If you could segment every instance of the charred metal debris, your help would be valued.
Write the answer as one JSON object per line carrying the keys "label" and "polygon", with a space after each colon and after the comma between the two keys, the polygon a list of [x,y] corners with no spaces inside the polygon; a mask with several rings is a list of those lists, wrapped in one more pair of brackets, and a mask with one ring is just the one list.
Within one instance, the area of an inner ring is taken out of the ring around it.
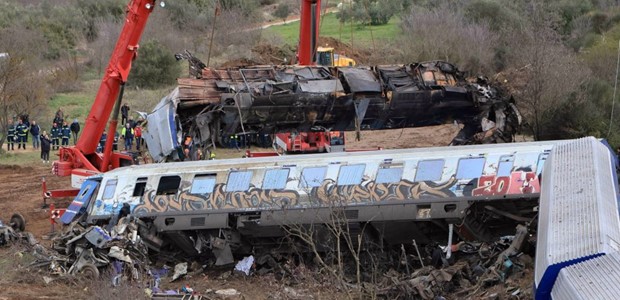
{"label": "charred metal debris", "polygon": [[221,69],[208,68],[188,51],[176,55],[177,59],[188,59],[191,78],[178,78],[178,87],[161,101],[148,116],[148,131],[157,134],[147,134],[146,138],[153,158],[160,161],[172,153],[184,136],[191,136],[195,144],[203,146],[226,145],[229,137],[235,134],[248,135],[247,141],[270,146],[261,136],[281,132],[324,130],[334,131],[384,129],[457,123],[463,128],[452,141],[453,145],[512,142],[521,122],[521,116],[512,97],[484,77],[468,78],[453,64],[441,60],[401,65],[383,65],[367,67],[279,66],[268,65]]}
{"label": "charred metal debris", "polygon": [[[420,246],[413,240],[407,244],[401,244],[399,249],[386,251],[363,249],[357,253],[360,260],[356,262],[352,254],[325,251],[320,257],[327,265],[312,266],[317,260],[302,253],[289,253],[297,247],[280,245],[279,250],[288,249],[288,253],[272,252],[255,256],[238,257],[235,264],[228,264],[229,268],[218,268],[222,279],[232,276],[261,276],[271,273],[285,285],[295,285],[308,280],[308,271],[315,275],[322,272],[312,271],[315,267],[320,269],[326,266],[341,267],[341,285],[346,288],[382,299],[464,299],[522,299],[531,297],[530,288],[532,279],[535,236],[526,225],[518,224],[514,235],[503,236],[491,242],[462,241],[445,244],[444,240]],[[196,261],[180,253],[153,252],[141,236],[150,234],[139,228],[144,226],[139,219],[128,216],[120,218],[116,226],[84,226],[77,221],[65,227],[61,233],[51,239],[51,248],[45,247],[24,230],[23,218],[12,218],[13,227],[0,227],[1,232],[10,232],[12,237],[0,246],[26,241],[34,260],[28,267],[47,271],[40,273],[46,283],[61,279],[84,277],[93,280],[107,274],[101,279],[110,281],[112,286],[117,286],[126,281],[138,283],[144,287],[148,296],[154,299],[173,294],[190,294],[201,297],[213,291],[202,293],[186,285],[178,291],[164,290],[162,282],[173,282],[183,277],[191,278],[217,266],[216,262]],[[286,287],[282,292],[286,295],[296,291]],[[325,284],[338,285],[331,280]],[[355,280],[357,271],[360,280]]]}

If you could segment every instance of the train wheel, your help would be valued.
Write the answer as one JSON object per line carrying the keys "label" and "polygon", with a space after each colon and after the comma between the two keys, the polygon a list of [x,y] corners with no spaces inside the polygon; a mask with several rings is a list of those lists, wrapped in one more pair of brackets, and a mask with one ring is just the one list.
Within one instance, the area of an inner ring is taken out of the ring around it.
{"label": "train wheel", "polygon": [[16,213],[14,214],[13,214],[10,220],[11,227],[16,231],[24,231],[25,229],[26,220],[25,219],[21,214],[17,213]]}

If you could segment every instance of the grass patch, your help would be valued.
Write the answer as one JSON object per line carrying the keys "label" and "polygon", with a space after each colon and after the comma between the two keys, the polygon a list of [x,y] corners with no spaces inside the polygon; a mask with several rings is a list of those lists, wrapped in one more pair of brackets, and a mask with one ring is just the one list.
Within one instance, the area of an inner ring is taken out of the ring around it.
{"label": "grass patch", "polygon": [[[342,24],[342,26],[335,13],[329,13],[321,17],[320,36],[333,37],[353,46],[362,45],[367,47],[372,45],[373,36],[376,43],[387,40],[391,40],[400,34],[400,19],[396,17],[391,18],[388,24],[375,26],[364,26],[354,23],[352,27],[350,23]],[[299,20],[288,24],[272,26],[264,30],[267,35],[276,35],[281,37],[286,44],[293,45],[297,45],[299,38]],[[353,43],[351,43],[351,36],[353,36]]]}
{"label": "grass patch", "polygon": [[[32,137],[30,136],[26,151],[22,150],[6,151],[6,142],[3,146],[3,148],[0,152],[0,165],[18,165],[23,166],[28,165],[39,164],[41,163],[40,156],[40,150],[32,150]],[[55,151],[50,151],[50,161],[54,160],[58,157]],[[17,149],[17,145],[15,145],[15,149]]]}

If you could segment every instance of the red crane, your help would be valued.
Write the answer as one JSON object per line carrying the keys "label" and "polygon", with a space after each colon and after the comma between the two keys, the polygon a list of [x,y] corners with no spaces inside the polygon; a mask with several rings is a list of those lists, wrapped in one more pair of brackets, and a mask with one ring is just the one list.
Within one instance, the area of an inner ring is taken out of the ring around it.
{"label": "red crane", "polygon": [[[131,0],[127,6],[125,22],[111,57],[95,99],[85,123],[84,130],[76,146],[59,148],[59,160],[54,162],[53,169],[54,174],[61,176],[75,175],[81,177],[96,173],[102,172],[125,165],[131,164],[132,158],[128,155],[112,152],[113,137],[116,131],[118,115],[123,94],[124,85],[128,78],[132,62],[136,57],[140,39],[150,14],[154,9],[156,0]],[[112,112],[114,112],[108,128],[108,137],[102,154],[96,153],[97,146]]]}
{"label": "red crane", "polygon": [[298,50],[298,63],[301,65],[314,65],[316,62],[316,52],[319,34],[321,0],[302,0],[300,18],[300,30]]}

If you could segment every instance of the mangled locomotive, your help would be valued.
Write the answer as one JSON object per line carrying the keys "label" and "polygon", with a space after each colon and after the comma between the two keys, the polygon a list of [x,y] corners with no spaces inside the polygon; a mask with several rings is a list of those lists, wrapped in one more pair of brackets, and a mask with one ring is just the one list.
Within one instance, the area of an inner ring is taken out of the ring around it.
{"label": "mangled locomotive", "polygon": [[204,147],[217,144],[226,145],[228,137],[241,133],[247,140],[266,144],[262,137],[277,132],[304,132],[314,130],[348,130],[381,129],[424,126],[455,122],[462,124],[462,129],[451,144],[467,144],[512,142],[521,121],[521,117],[511,97],[482,77],[470,81],[454,64],[442,61],[435,61],[402,65],[382,65],[371,67],[277,66],[256,66],[244,68],[214,69],[205,67],[199,60],[187,53],[184,57],[189,59],[193,78],[180,78],[178,87],[161,101],[148,116],[148,132],[145,136],[152,157],[158,162],[176,154],[175,150],[185,136],[191,136],[196,144]]}
{"label": "mangled locomotive", "polygon": [[304,155],[247,159],[181,162],[124,167],[94,176],[85,181],[80,192],[61,219],[66,224],[80,220],[92,224],[104,225],[125,206],[130,205],[125,211],[140,220],[140,237],[153,251],[183,250],[185,257],[214,256],[220,264],[231,263],[234,255],[275,251],[290,251],[290,247],[282,247],[287,238],[287,228],[309,226],[322,227],[330,221],[334,212],[341,212],[341,222],[366,233],[379,244],[388,247],[415,240],[422,244],[437,242],[453,225],[461,239],[487,240],[514,230],[514,223],[535,220],[541,172],[549,151],[560,141],[494,145],[475,145],[471,146]]}

